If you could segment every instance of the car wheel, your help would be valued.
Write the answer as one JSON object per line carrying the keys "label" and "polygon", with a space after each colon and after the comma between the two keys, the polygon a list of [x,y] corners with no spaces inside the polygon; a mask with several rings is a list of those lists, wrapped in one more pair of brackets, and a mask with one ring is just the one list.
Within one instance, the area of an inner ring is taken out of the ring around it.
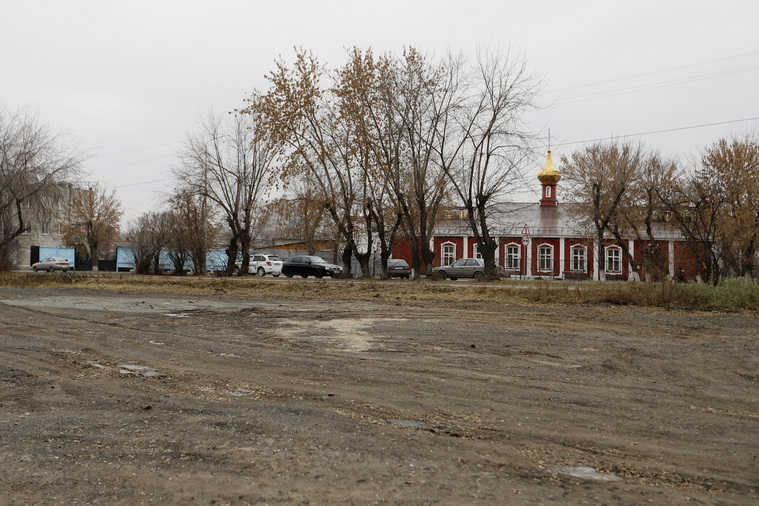
{"label": "car wheel", "polygon": [[33,272],[37,272],[38,271],[38,267],[34,266],[35,267],[32,267]]}
{"label": "car wheel", "polygon": [[286,276],[288,278],[292,278],[293,276],[293,274],[291,273],[287,273]]}
{"label": "car wheel", "polygon": [[451,280],[454,281],[458,279],[458,277],[450,277]]}
{"label": "car wheel", "polygon": [[483,272],[479,271],[476,271],[474,274],[474,279],[478,281],[480,281],[483,277]]}
{"label": "car wheel", "polygon": [[281,275],[279,274],[273,274],[274,277],[278,277]]}
{"label": "car wheel", "polygon": [[306,277],[307,279],[309,275],[307,274],[301,274],[301,277],[305,279]]}
{"label": "car wheel", "polygon": [[438,271],[435,275],[438,279],[443,280],[447,279],[447,275],[445,271]]}
{"label": "car wheel", "polygon": [[317,278],[323,278],[323,272],[321,271],[316,271],[315,276]]}
{"label": "car wheel", "polygon": [[51,273],[54,273],[55,272],[55,268],[53,267],[51,267],[47,270]]}
{"label": "car wheel", "polygon": [[265,276],[265,271],[263,267],[259,267],[257,270],[257,272],[258,276],[263,277]]}

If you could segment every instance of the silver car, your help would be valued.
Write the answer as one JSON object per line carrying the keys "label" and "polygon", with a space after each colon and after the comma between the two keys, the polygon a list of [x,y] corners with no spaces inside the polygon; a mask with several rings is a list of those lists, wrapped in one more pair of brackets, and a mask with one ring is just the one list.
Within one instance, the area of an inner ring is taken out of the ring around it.
{"label": "silver car", "polygon": [[464,258],[458,260],[447,266],[438,267],[433,269],[433,276],[439,279],[444,279],[449,278],[456,281],[459,278],[473,278],[477,280],[484,278],[484,260],[477,258]]}
{"label": "silver car", "polygon": [[32,269],[35,273],[40,270],[52,272],[56,270],[60,270],[66,273],[71,267],[69,261],[63,258],[55,257],[48,257],[39,262],[32,264]]}

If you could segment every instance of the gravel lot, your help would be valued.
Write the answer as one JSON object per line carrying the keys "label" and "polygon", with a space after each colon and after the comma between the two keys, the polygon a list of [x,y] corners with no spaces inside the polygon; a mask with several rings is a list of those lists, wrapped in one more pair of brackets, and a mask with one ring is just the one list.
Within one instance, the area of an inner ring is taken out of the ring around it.
{"label": "gravel lot", "polygon": [[302,297],[255,297],[226,294],[155,294],[61,289],[0,289],[0,479],[4,504],[238,504],[261,503],[332,504],[759,504],[759,319],[754,313],[673,311],[604,306],[535,306],[495,303],[317,299]]}

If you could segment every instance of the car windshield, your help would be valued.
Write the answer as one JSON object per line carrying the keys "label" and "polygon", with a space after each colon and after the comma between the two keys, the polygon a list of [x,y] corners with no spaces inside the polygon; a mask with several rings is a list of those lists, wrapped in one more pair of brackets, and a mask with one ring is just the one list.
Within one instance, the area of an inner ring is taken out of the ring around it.
{"label": "car windshield", "polygon": [[280,258],[278,256],[274,255],[269,255],[268,258],[271,261],[280,261]]}

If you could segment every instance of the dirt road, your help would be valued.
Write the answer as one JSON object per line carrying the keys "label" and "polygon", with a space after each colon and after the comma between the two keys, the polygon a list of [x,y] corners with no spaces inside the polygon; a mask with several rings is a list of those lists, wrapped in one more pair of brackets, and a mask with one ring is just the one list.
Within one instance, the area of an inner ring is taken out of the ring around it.
{"label": "dirt road", "polygon": [[524,306],[489,303],[434,303],[239,297],[228,294],[188,295],[105,293],[74,289],[0,289],[0,502],[7,504],[246,504],[250,503],[349,504],[757,504],[759,500],[759,320],[755,314],[651,310],[600,306]]}

